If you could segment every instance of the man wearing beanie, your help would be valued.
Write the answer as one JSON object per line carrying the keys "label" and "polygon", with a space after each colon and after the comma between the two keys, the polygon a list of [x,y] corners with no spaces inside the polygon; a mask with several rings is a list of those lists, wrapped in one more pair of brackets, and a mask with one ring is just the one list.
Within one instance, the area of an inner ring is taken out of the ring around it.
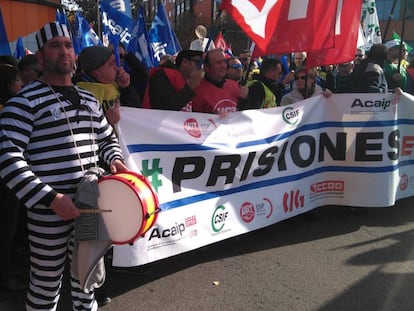
{"label": "man wearing beanie", "polygon": [[[0,177],[5,181],[6,185],[28,209],[27,215],[30,252],[30,263],[29,286],[27,293],[26,310],[56,310],[62,285],[62,279],[66,258],[72,259],[74,219],[80,216],[80,211],[73,201],[77,190],[77,186],[87,170],[96,167],[100,157],[110,166],[112,173],[124,172],[128,169],[123,163],[121,150],[112,127],[108,123],[96,98],[89,92],[73,85],[71,79],[75,63],[75,54],[70,33],[65,25],[54,22],[46,25],[36,33],[38,49],[36,56],[43,72],[40,78],[26,86],[18,95],[10,99],[0,115]],[[94,296],[94,286],[82,290],[79,280],[71,274],[71,287],[73,310],[97,310],[98,306]]]}
{"label": "man wearing beanie", "polygon": [[92,46],[84,49],[78,57],[78,63],[77,74],[75,79],[78,86],[92,92],[97,98],[101,104],[108,120],[111,125],[116,124],[120,118],[120,113],[119,109],[120,105],[124,106],[137,107],[141,106],[139,96],[132,85],[130,85],[130,76],[122,67],[118,68],[115,59],[112,49],[102,46]]}

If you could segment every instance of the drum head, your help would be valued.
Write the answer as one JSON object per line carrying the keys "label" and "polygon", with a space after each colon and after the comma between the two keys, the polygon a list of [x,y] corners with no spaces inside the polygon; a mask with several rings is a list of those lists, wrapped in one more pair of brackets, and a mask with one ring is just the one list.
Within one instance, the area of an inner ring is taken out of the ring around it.
{"label": "drum head", "polygon": [[100,194],[98,201],[98,205],[100,209],[109,209],[113,211],[101,214],[107,229],[110,237],[114,244],[125,244],[134,242],[139,236],[142,229],[143,221],[143,211],[137,191],[125,181],[114,177],[101,180],[98,184]]}

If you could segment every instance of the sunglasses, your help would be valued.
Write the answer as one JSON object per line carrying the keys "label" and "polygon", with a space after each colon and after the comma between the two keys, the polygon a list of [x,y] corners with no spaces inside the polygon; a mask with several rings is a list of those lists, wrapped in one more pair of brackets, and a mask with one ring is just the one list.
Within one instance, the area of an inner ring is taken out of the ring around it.
{"label": "sunglasses", "polygon": [[242,64],[234,64],[230,65],[230,68],[237,69],[242,69]]}
{"label": "sunglasses", "polygon": [[355,57],[357,57],[361,58],[365,55],[361,54],[356,54]]}
{"label": "sunglasses", "polygon": [[306,78],[306,76],[299,76],[295,77],[295,80],[305,80]]}
{"label": "sunglasses", "polygon": [[238,58],[242,61],[246,61],[249,59],[246,57],[245,57]]}

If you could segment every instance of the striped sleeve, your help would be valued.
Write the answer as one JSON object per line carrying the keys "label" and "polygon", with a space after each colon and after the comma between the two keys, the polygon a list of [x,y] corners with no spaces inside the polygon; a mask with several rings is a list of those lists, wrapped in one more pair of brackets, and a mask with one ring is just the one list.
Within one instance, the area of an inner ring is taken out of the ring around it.
{"label": "striped sleeve", "polygon": [[80,109],[53,92],[48,85],[37,81],[24,88],[20,93],[6,104],[0,116],[0,176],[6,184],[28,208],[40,203],[49,207],[57,192],[73,196],[79,181],[83,177],[83,172],[97,163],[99,155],[108,163],[117,158],[122,158],[121,150],[112,129],[107,122],[98,102],[89,92],[78,89],[81,98],[81,105],[88,109]]}

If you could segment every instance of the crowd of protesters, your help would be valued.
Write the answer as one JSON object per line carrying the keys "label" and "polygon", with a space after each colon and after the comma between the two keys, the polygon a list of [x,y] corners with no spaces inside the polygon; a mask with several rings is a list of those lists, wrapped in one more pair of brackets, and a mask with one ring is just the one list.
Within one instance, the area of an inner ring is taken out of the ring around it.
{"label": "crowd of protesters", "polygon": [[[287,105],[318,95],[329,96],[333,93],[384,93],[401,91],[414,94],[414,61],[408,59],[406,46],[395,40],[373,45],[368,51],[357,47],[354,60],[344,63],[312,68],[306,68],[306,52],[301,51],[289,54],[290,67],[286,68],[279,57],[274,56],[252,59],[250,51],[242,51],[239,56],[229,56],[222,49],[212,48],[206,52],[188,49],[180,51],[176,56],[166,55],[158,67],[147,71],[140,61],[131,53],[126,53],[123,46],[115,47],[94,46],[84,49],[77,58],[77,71],[73,65],[72,71],[56,72],[45,57],[45,46],[54,57],[67,53],[73,55],[68,33],[63,33],[46,39],[63,38],[64,46],[58,40],[55,46],[49,46],[47,41],[41,41],[37,55],[28,55],[19,60],[9,56],[0,56],[0,108],[6,107],[0,118],[9,122],[13,112],[23,108],[19,103],[29,96],[30,91],[42,92],[43,97],[52,96],[54,105],[73,101],[82,106],[81,101],[100,102],[103,120],[99,119],[99,125],[115,147],[114,155],[115,159],[122,159],[118,151],[116,136],[112,128],[121,118],[119,111],[120,105],[139,108],[202,112],[224,115],[240,110],[269,108]],[[0,275],[1,287],[16,291],[27,287],[27,275],[22,276],[21,269],[12,266],[16,256],[25,258],[27,267],[27,233],[24,222],[27,216],[23,205],[10,190],[5,180],[0,180],[0,194],[2,202],[7,202],[8,213],[4,216],[0,244],[3,254]],[[70,77],[70,82],[66,79],[64,85],[55,84],[51,71],[57,76]],[[122,61],[119,68],[116,63],[113,48],[117,48]],[[30,296],[27,300],[34,306],[43,302]],[[88,305],[95,306],[94,297],[90,294],[87,299]],[[28,295],[34,295],[35,284],[31,283]],[[59,285],[56,280],[50,284],[45,281],[46,287],[51,284]],[[54,198],[50,197],[46,203],[51,204]],[[39,215],[44,212],[39,209],[35,212]],[[26,114],[34,112],[27,108]],[[111,166],[107,159],[107,170]],[[59,296],[53,296],[54,303]],[[5,170],[5,163],[0,170]],[[22,153],[22,159],[27,155]]]}

